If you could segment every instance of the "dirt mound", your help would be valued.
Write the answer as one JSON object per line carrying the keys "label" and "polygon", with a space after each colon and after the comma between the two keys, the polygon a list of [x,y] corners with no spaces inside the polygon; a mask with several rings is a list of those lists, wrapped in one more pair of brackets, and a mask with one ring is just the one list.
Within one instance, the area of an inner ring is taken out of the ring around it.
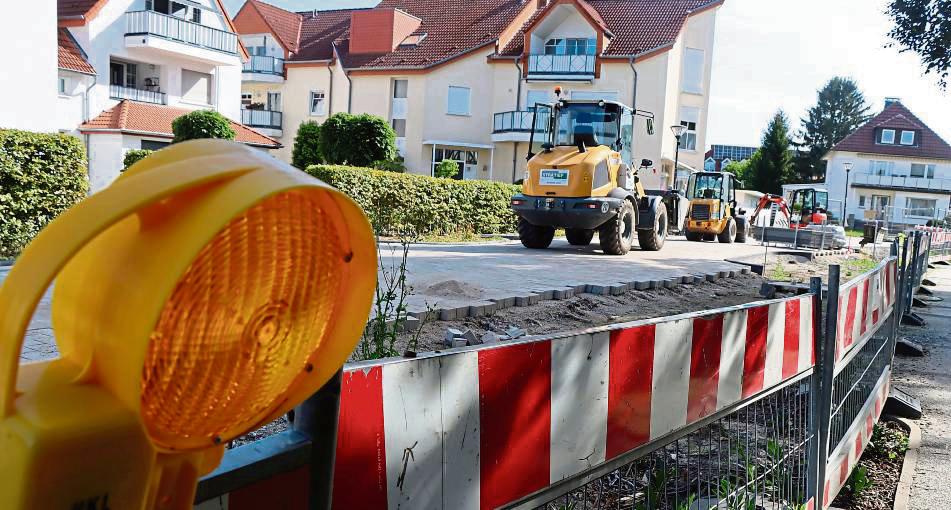
{"label": "dirt mound", "polygon": [[433,296],[450,297],[479,298],[482,294],[482,289],[473,285],[455,280],[448,280],[435,283],[421,290],[421,294]]}

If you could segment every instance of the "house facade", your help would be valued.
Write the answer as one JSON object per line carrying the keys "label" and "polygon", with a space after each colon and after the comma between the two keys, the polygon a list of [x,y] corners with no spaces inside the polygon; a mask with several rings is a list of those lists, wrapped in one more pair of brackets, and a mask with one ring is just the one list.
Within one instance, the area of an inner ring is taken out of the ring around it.
{"label": "house facade", "polygon": [[[238,140],[263,149],[279,148],[280,143],[240,124],[240,95],[242,62],[248,57],[220,0],[43,0],[30,4],[31,15],[11,16],[23,26],[12,32],[17,43],[23,45],[16,58],[25,57],[24,69],[30,73],[30,80],[4,81],[8,98],[0,126],[39,131],[57,131],[82,137],[86,145],[91,192],[105,187],[121,173],[125,153],[132,149],[158,149],[172,142],[171,120],[195,109],[217,110],[233,121]],[[22,19],[35,20],[35,11],[47,15],[35,23],[23,24]],[[32,111],[19,112],[24,106]]]}
{"label": "house facade", "polygon": [[710,149],[704,154],[705,158],[703,167],[705,171],[721,171],[727,167],[731,163],[749,160],[759,147],[713,144]]}
{"label": "house facade", "polygon": [[[830,208],[838,207],[840,211],[831,211],[840,218],[843,206],[850,226],[869,220],[878,220],[898,225],[924,225],[930,220],[943,220],[948,215],[951,196],[951,146],[926,125],[897,99],[888,99],[882,112],[872,118],[863,126],[836,145],[824,158],[827,162],[826,186],[829,192]],[[847,174],[845,170],[849,163],[852,169]]]}
{"label": "house facade", "polygon": [[[654,165],[641,173],[647,186],[666,187],[685,182],[690,172],[703,166],[716,13],[723,0],[672,0],[666,3],[637,0],[511,0],[444,1],[435,8],[432,0],[385,0],[374,8],[327,11],[290,12],[256,0],[247,0],[233,21],[251,56],[244,66],[241,96],[243,122],[279,140],[285,147],[277,152],[288,161],[298,125],[304,121],[322,122],[334,112],[369,113],[387,119],[397,134],[397,145],[409,172],[427,174],[444,158],[458,162],[460,178],[511,182],[523,178],[535,103],[553,101],[556,85],[568,98],[616,100],[654,114],[654,132],[650,135],[642,118],[636,125],[633,160],[650,159]],[[668,127],[681,123],[689,129],[681,142],[679,172],[674,169],[676,140]]]}

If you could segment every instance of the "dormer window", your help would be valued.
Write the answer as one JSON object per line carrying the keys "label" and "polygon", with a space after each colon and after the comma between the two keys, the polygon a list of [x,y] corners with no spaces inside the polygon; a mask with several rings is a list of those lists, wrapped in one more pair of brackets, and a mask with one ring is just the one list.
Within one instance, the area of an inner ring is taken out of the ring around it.
{"label": "dormer window", "polygon": [[900,145],[911,146],[915,145],[915,132],[911,131],[903,130],[901,133],[900,141]]}
{"label": "dormer window", "polygon": [[548,40],[545,45],[545,55],[595,55],[597,52],[597,38],[554,38]]}
{"label": "dormer window", "polygon": [[893,129],[882,129],[880,137],[880,144],[895,144],[896,131]]}

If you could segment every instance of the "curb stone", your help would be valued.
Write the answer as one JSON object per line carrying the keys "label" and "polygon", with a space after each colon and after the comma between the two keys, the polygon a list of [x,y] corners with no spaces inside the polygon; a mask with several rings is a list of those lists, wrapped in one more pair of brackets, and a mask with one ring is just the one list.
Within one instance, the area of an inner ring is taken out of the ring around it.
{"label": "curb stone", "polygon": [[908,447],[905,453],[900,476],[896,490],[893,506],[893,510],[907,510],[909,506],[912,486],[918,459],[921,440],[921,430],[916,422],[903,418],[896,418],[902,423],[909,428],[909,432]]}

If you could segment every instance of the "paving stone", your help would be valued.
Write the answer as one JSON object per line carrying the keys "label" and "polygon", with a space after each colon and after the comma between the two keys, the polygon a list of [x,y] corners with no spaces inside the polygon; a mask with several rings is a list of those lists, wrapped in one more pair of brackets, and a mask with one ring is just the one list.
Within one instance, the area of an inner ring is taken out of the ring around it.
{"label": "paving stone", "polygon": [[540,296],[540,300],[544,301],[553,299],[554,290],[538,290],[532,291]]}
{"label": "paving stone", "polygon": [[407,316],[405,321],[403,325],[403,331],[413,332],[418,330],[422,326],[422,321],[415,317],[411,316]]}
{"label": "paving stone", "polygon": [[586,292],[591,294],[607,296],[611,293],[610,286],[606,285],[594,284],[590,284],[586,286]]}
{"label": "paving stone", "polygon": [[528,295],[515,296],[515,306],[518,307],[530,306],[539,303],[539,294],[526,294]]}
{"label": "paving stone", "polygon": [[633,282],[634,290],[646,290],[650,288],[651,288],[652,281],[635,281],[637,282]]}
{"label": "paving stone", "polygon": [[567,288],[563,289],[558,289],[553,292],[553,300],[562,300],[567,299],[573,297],[574,293],[574,288]]}
{"label": "paving stone", "polygon": [[628,288],[628,284],[622,283],[609,286],[610,294],[613,295],[621,295],[627,292]]}
{"label": "paving stone", "polygon": [[740,270],[740,274],[747,275],[751,273],[751,269],[748,267],[742,267]]}
{"label": "paving stone", "polygon": [[705,276],[707,281],[710,282],[716,282],[719,278],[719,274],[717,273],[707,273]]}
{"label": "paving stone", "polygon": [[496,303],[496,309],[499,310],[515,306],[515,297],[506,297],[504,298],[494,299],[490,300]]}
{"label": "paving stone", "polygon": [[723,270],[722,270],[718,272],[718,275],[720,279],[726,278],[732,276],[729,271]]}

